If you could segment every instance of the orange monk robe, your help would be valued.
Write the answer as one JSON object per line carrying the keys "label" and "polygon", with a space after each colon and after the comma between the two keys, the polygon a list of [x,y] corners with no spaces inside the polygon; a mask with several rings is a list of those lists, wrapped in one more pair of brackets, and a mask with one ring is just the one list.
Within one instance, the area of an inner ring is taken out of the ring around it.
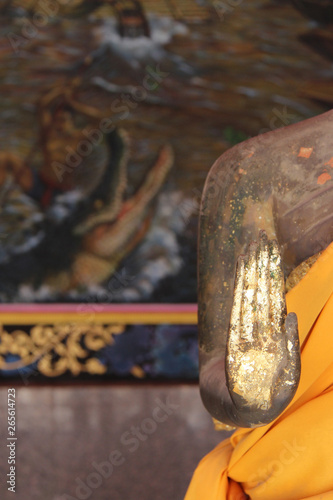
{"label": "orange monk robe", "polygon": [[271,424],[251,430],[242,428],[220,444],[201,461],[192,478],[185,500],[241,500],[247,498],[254,500],[333,500],[333,242],[322,254],[307,274],[286,296],[288,312],[296,312],[298,317],[302,364],[300,384],[293,400],[282,414]]}

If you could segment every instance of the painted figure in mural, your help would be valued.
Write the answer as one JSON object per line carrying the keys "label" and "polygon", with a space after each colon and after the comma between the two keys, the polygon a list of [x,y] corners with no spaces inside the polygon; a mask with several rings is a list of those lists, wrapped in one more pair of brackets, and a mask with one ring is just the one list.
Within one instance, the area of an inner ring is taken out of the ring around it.
{"label": "painted figure in mural", "polygon": [[301,263],[324,249],[333,239],[332,205],[333,201],[333,151],[331,143],[333,128],[333,111],[296,125],[251,139],[228,151],[214,164],[208,176],[203,196],[200,221],[199,286],[200,374],[201,393],[205,405],[213,417],[228,424],[252,428],[270,422],[280,414],[292,397],[297,387],[299,375],[297,320],[292,311],[286,316],[284,293],[284,279]]}
{"label": "painted figure in mural", "polygon": [[[148,230],[151,220],[153,204],[173,164],[173,152],[168,145],[162,147],[156,161],[134,194],[126,199],[128,150],[128,139],[125,131],[112,125],[112,121],[95,108],[80,102],[74,97],[80,83],[74,81],[62,86],[56,86],[41,96],[38,105],[38,113],[40,132],[36,146],[25,161],[11,152],[3,151],[0,156],[0,198],[2,209],[1,230],[7,237],[0,245],[1,264],[6,263],[1,275],[5,276],[12,271],[16,275],[10,276],[12,283],[31,283],[36,286],[44,283],[57,294],[103,281],[113,274],[119,264],[138,244]],[[38,148],[42,153],[42,161],[37,170],[30,167],[31,158]],[[16,262],[15,269],[7,265],[15,255]],[[59,252],[59,241],[64,248]],[[64,256],[66,261],[58,265]]]}
{"label": "painted figure in mural", "polygon": [[[202,399],[209,412],[216,419],[239,429],[204,458],[195,472],[186,496],[186,500],[216,499],[247,500],[331,498],[333,489],[331,416],[333,405],[332,329],[333,325],[333,110],[322,115],[244,142],[223,154],[212,167],[207,179],[202,202],[200,223],[199,276],[200,384]],[[289,291],[284,295],[285,277]]]}

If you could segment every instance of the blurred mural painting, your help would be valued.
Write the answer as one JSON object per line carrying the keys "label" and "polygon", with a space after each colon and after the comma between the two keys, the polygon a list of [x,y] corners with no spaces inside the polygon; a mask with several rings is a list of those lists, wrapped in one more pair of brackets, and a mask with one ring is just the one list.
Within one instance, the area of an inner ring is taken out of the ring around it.
{"label": "blurred mural painting", "polygon": [[189,0],[178,2],[163,0],[121,1],[108,0],[6,0],[1,3],[0,50],[1,65],[0,236],[0,298],[2,302],[70,302],[99,300],[103,302],[196,302],[196,237],[199,203],[205,177],[213,161],[228,148],[245,138],[319,114],[332,106],[332,2],[243,0],[209,1]]}
{"label": "blurred mural painting", "polygon": [[[34,304],[158,303],[183,304],[196,302],[196,246],[198,217],[203,183],[211,165],[224,151],[247,138],[320,114],[332,107],[333,0],[211,0],[132,0],[2,0],[0,4],[0,298],[1,305]],[[105,374],[121,377],[151,377],[196,378],[198,374],[196,324],[141,324],[135,321],[121,325],[99,324],[32,324],[19,326],[1,321],[0,368],[5,377],[19,373],[25,382],[37,373],[50,377],[71,374]]]}

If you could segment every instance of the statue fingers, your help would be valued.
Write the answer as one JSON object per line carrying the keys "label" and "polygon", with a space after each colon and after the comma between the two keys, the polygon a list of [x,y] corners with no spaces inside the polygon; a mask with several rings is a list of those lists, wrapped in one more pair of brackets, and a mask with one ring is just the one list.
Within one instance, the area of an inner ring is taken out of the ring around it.
{"label": "statue fingers", "polygon": [[269,242],[269,267],[270,285],[269,296],[272,331],[281,336],[286,316],[285,287],[284,280],[284,275],[282,265],[282,261],[279,248],[277,243],[274,239]]}
{"label": "statue fingers", "polygon": [[254,328],[256,324],[256,320],[257,312],[256,314],[257,276],[257,243],[253,242],[249,245],[248,251],[244,257],[244,275],[240,322],[241,336],[244,341],[252,342],[254,337]]}
{"label": "statue fingers", "polygon": [[229,329],[230,333],[229,339],[233,341],[239,340],[240,336],[240,325],[242,302],[245,270],[244,257],[240,256],[237,263],[235,282],[233,300],[233,304],[231,312],[230,323]]}
{"label": "statue fingers", "polygon": [[270,287],[269,264],[269,251],[267,235],[265,231],[261,231],[259,235],[259,241],[257,249],[257,281],[256,312],[257,320],[258,340],[262,340],[265,341],[271,330],[270,313],[270,293],[269,295]]}

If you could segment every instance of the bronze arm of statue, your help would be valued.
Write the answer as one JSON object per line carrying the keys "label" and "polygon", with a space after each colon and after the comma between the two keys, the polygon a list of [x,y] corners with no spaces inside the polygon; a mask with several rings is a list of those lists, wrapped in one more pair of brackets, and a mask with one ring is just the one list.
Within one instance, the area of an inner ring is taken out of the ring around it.
{"label": "bronze arm of statue", "polygon": [[214,418],[231,426],[254,427],[267,424],[277,418],[290,402],[297,388],[300,374],[300,358],[296,315],[291,311],[286,312],[284,285],[285,278],[302,262],[326,248],[333,239],[333,110],[317,117],[248,140],[227,151],[215,162],[207,178],[202,199],[199,228],[199,345],[201,397],[206,408]]}

